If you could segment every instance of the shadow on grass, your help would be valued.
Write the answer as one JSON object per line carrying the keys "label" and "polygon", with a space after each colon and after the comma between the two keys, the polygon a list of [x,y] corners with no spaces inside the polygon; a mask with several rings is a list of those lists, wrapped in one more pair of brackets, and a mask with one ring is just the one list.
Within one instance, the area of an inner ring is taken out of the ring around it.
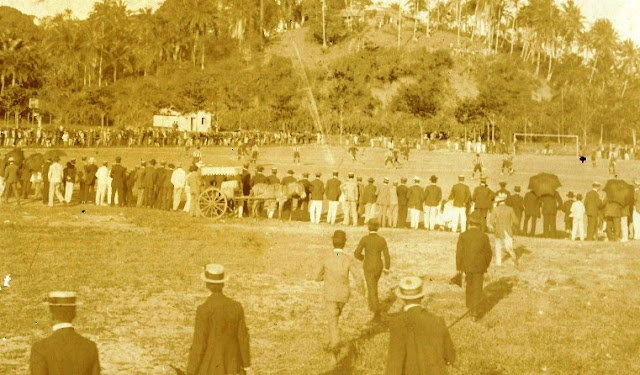
{"label": "shadow on grass", "polygon": [[531,252],[526,246],[522,245],[515,247],[514,251],[516,255],[517,260],[521,259],[523,255],[530,254]]}
{"label": "shadow on grass", "polygon": [[[367,326],[364,329],[358,336],[346,342],[342,343],[342,347],[346,348],[346,354],[338,360],[334,368],[326,372],[321,373],[318,375],[348,375],[353,374],[353,365],[358,356],[361,347],[365,345],[367,341],[382,333],[386,332],[389,327],[389,317],[384,315],[380,322]],[[384,300],[380,301],[380,305],[381,311],[387,312],[397,299],[394,293]]]}
{"label": "shadow on grass", "polygon": [[517,276],[510,276],[508,277],[503,277],[487,285],[484,289],[485,298],[480,305],[478,318],[480,319],[492,310],[498,303],[512,292],[513,287],[517,284],[518,280]]}

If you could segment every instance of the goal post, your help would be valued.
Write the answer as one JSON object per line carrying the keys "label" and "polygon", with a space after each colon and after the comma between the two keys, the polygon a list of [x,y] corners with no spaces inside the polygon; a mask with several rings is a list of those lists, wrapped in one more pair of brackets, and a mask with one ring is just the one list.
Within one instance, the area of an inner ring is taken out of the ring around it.
{"label": "goal post", "polygon": [[[536,137],[538,138],[543,137],[557,140],[560,138],[570,138],[575,140],[575,149],[576,157],[580,157],[580,152],[579,135],[568,135],[548,134],[544,134],[522,133],[513,133],[513,138],[514,144],[518,139],[518,137],[524,138],[525,145],[527,137]],[[515,147],[514,152],[515,154]]]}

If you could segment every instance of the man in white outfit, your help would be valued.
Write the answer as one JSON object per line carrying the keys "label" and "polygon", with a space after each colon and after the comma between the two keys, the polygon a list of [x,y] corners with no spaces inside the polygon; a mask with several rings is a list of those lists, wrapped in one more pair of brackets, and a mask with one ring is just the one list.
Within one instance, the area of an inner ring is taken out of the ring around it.
{"label": "man in white outfit", "polygon": [[585,238],[584,217],[586,212],[584,204],[582,201],[582,194],[577,194],[576,199],[573,203],[571,207],[572,229],[571,236],[571,240],[576,240],[577,237],[583,242]]}
{"label": "man in white outfit", "polygon": [[173,211],[177,211],[178,207],[179,207],[186,182],[186,172],[179,163],[176,168],[173,172],[171,178],[171,182],[174,187],[173,194]]}
{"label": "man in white outfit", "polygon": [[97,206],[106,205],[105,198],[106,197],[109,184],[109,171],[107,166],[109,162],[104,161],[102,166],[97,170],[96,174],[96,178],[97,184],[95,202]]}
{"label": "man in white outfit", "polygon": [[63,196],[61,192],[61,188],[63,180],[63,167],[59,162],[60,158],[57,156],[53,159],[54,161],[49,168],[48,176],[49,184],[49,200],[48,204],[51,208],[54,204],[54,195],[59,201],[61,203],[65,202]]}

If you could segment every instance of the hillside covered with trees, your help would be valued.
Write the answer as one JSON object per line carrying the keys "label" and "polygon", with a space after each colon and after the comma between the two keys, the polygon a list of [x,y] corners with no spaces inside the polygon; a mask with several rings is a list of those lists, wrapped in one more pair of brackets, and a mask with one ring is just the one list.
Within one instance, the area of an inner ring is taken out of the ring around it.
{"label": "hillside covered with trees", "polygon": [[36,25],[33,18],[9,7],[0,7],[0,110],[5,124],[27,126],[31,117],[27,99],[38,97],[43,124],[59,125],[150,126],[152,116],[165,107],[184,112],[203,110],[213,113],[219,130],[251,129],[297,131],[315,131],[320,124],[330,132],[416,136],[426,131],[443,131],[455,136],[483,132],[493,123],[505,139],[515,132],[576,134],[593,145],[601,140],[630,143],[632,130],[638,130],[640,114],[640,50],[631,40],[621,40],[609,20],[599,19],[587,30],[578,5],[572,0],[561,3],[550,0],[431,0],[408,0],[388,9],[370,7],[367,1],[323,0],[166,0],[158,10],[129,11],[121,0],[101,0],[86,20],[74,19],[69,12],[42,20]]}

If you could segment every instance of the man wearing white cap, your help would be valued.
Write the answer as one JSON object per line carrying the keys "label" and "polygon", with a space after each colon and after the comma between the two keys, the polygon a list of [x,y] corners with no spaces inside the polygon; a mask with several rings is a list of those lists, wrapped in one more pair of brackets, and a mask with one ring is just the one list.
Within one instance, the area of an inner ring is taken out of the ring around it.
{"label": "man wearing white cap", "polygon": [[406,277],[400,280],[399,286],[395,293],[404,303],[403,311],[392,318],[390,322],[390,335],[386,370],[385,375],[434,374],[446,374],[448,366],[454,363],[456,356],[452,341],[448,330],[442,318],[433,314],[422,307],[422,299],[426,294],[422,280],[418,277]]}
{"label": "man wearing white cap", "polygon": [[72,323],[76,315],[76,293],[67,291],[55,291],[49,293],[47,300],[53,323],[53,333],[46,338],[34,343],[31,349],[30,370],[32,375],[64,375],[68,374],[79,375],[100,375],[100,366],[97,348],[94,342],[76,333]]}
{"label": "man wearing white cap", "polygon": [[343,224],[348,226],[351,220],[354,226],[358,226],[358,220],[357,205],[359,197],[358,192],[358,187],[357,183],[354,178],[354,173],[348,173],[348,179],[345,183],[341,185],[341,192],[344,201],[343,206],[343,213],[344,217]]}
{"label": "man wearing white cap", "polygon": [[383,184],[379,187],[377,199],[376,204],[378,213],[380,217],[381,227],[385,227],[390,226],[391,222],[387,222],[387,213],[390,203],[391,191],[388,177],[383,177]]}
{"label": "man wearing white cap", "polygon": [[203,375],[252,374],[250,355],[249,336],[245,321],[244,309],[240,303],[225,296],[223,292],[224,283],[229,280],[225,275],[224,266],[217,264],[207,264],[201,276],[211,294],[207,300],[197,308],[193,342],[190,350],[186,374],[191,375]]}
{"label": "man wearing white cap", "polygon": [[107,198],[107,193],[109,186],[109,174],[108,165],[107,161],[104,161],[102,166],[98,169],[95,175],[96,176],[97,186],[96,191],[95,204],[98,206],[106,205],[105,198]]}
{"label": "man wearing white cap", "polygon": [[496,265],[501,267],[502,261],[502,248],[504,247],[511,257],[516,266],[519,264],[515,253],[513,250],[513,226],[517,219],[514,211],[510,206],[504,205],[507,197],[505,193],[500,193],[496,198],[496,206],[490,214],[488,223],[490,228],[494,229],[495,242]]}
{"label": "man wearing white cap", "polygon": [[632,238],[636,240],[640,240],[640,178],[634,181],[635,188],[634,193],[634,202],[632,218],[633,224],[632,229],[633,227],[633,236]]}

